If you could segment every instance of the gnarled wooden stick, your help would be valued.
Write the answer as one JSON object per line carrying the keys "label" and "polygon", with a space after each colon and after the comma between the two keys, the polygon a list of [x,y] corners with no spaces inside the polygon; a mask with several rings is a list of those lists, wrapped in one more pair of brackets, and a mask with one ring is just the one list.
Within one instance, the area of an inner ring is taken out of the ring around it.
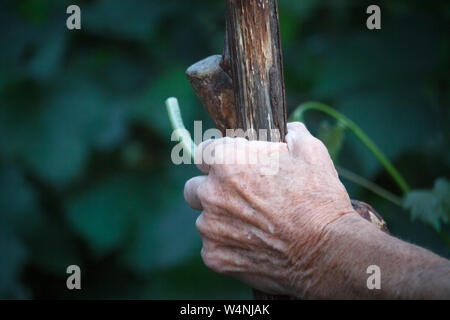
{"label": "gnarled wooden stick", "polygon": [[[224,55],[230,54],[230,67],[233,81],[235,98],[235,105],[238,127],[245,130],[252,129],[258,130],[263,129],[267,130],[267,138],[271,141],[278,139],[283,141],[286,134],[286,107],[280,33],[277,0],[227,0],[227,39],[228,48]],[[274,138],[271,134],[274,129],[280,133]]]}

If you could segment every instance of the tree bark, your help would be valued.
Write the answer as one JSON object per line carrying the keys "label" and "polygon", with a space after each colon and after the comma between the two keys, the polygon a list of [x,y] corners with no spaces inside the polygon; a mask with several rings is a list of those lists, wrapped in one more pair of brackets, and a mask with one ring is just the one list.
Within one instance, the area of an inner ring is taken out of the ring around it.
{"label": "tree bark", "polygon": [[[282,57],[277,0],[227,0],[227,35],[226,40],[228,45],[226,54],[229,54],[229,63],[234,86],[235,106],[238,127],[245,130],[267,130],[267,138],[271,141],[283,141],[286,134],[286,107]],[[278,132],[277,136],[273,136],[273,132]]]}

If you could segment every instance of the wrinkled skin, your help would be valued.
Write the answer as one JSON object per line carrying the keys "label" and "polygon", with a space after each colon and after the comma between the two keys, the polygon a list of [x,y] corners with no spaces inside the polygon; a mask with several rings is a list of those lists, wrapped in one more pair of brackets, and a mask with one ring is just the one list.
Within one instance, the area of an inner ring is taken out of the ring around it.
{"label": "wrinkled skin", "polygon": [[[301,298],[340,299],[370,298],[397,299],[450,299],[450,262],[424,249],[407,243],[386,234],[357,214],[353,209],[348,195],[338,176],[325,146],[310,134],[302,123],[290,123],[288,127],[287,143],[272,143],[228,138],[205,142],[197,148],[196,162],[208,157],[197,167],[208,176],[195,177],[187,182],[184,191],[185,198],[191,207],[203,211],[196,223],[203,241],[202,256],[205,264],[214,271],[234,276],[252,287],[267,293],[285,295]],[[381,289],[369,290],[367,267],[377,265],[381,271]],[[251,164],[219,164],[217,160],[253,159],[252,155],[258,155],[258,161]],[[276,164],[276,171],[265,170],[272,165]]]}
{"label": "wrinkled skin", "polygon": [[[338,176],[325,146],[310,134],[302,123],[289,123],[288,128],[287,143],[271,143],[272,152],[278,152],[279,168],[277,174],[262,175],[258,164],[214,164],[210,166],[204,164],[199,167],[207,176],[193,178],[186,183],[185,198],[192,207],[203,211],[197,220],[196,225],[203,239],[202,258],[207,266],[217,272],[232,275],[253,287],[269,293],[299,296],[298,283],[302,283],[305,292],[309,288],[316,253],[322,242],[328,225],[343,215],[354,212],[348,195]],[[226,158],[235,155],[223,146],[234,143],[238,154],[252,155],[267,147],[268,142],[250,141],[226,138],[214,142],[208,141],[199,146],[196,158],[197,162],[207,146]]]}

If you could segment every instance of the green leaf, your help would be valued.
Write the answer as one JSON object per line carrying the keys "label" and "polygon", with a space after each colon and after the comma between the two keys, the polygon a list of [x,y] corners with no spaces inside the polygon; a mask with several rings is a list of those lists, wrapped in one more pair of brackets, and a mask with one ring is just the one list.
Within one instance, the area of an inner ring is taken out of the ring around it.
{"label": "green leaf", "polygon": [[442,224],[448,224],[450,220],[450,182],[444,178],[441,178],[436,181],[433,190],[419,190],[411,191],[406,197],[404,203],[404,207],[406,210],[410,210],[411,216],[413,220],[417,219],[431,225],[439,232]]}
{"label": "green leaf", "polygon": [[143,275],[149,272],[177,266],[198,253],[200,249],[200,239],[195,227],[196,214],[183,203],[175,206],[165,211],[162,215],[145,219],[141,221],[135,232],[134,239],[124,252],[124,254],[121,259],[127,268]]}
{"label": "green leaf", "polygon": [[83,9],[84,18],[83,22],[85,26],[83,29],[91,33],[112,38],[140,40],[143,41],[152,38],[156,30],[158,30],[157,25],[164,16],[166,5],[164,2],[157,4],[151,1],[144,2],[137,0],[130,0],[126,1],[116,0],[110,0],[106,1],[99,1],[94,3],[90,6],[85,6]]}
{"label": "green leaf", "polygon": [[25,219],[27,214],[35,210],[37,205],[36,196],[33,189],[26,180],[22,172],[18,167],[4,165],[0,167],[0,206],[2,213],[11,221],[13,221],[17,224],[21,220]]}
{"label": "green leaf", "polygon": [[110,178],[95,185],[89,189],[77,195],[70,198],[66,206],[66,217],[76,233],[78,233],[88,244],[95,253],[100,256],[108,254],[122,246],[126,238],[132,230],[137,215],[145,213],[146,208],[142,204],[146,192],[150,192],[148,185],[142,184],[136,176],[121,175]]}
{"label": "green leaf", "polygon": [[58,187],[63,187],[77,178],[86,167],[90,149],[109,149],[121,142],[126,132],[127,114],[117,102],[111,102],[103,93],[97,85],[82,77],[74,77],[62,82],[51,96],[43,101],[38,101],[26,106],[24,100],[18,105],[13,101],[8,102],[0,111],[0,134],[1,150],[10,158],[19,159],[40,178]]}
{"label": "green leaf", "polygon": [[[66,208],[65,215],[74,230],[89,246],[94,254],[100,257],[120,249],[131,240],[143,221],[159,214],[161,209],[173,198],[173,191],[167,177],[162,178],[162,172],[141,171],[130,173],[123,173],[104,179],[87,189],[69,198],[66,202]],[[154,183],[155,179],[166,182],[162,186]]]}
{"label": "green leaf", "polygon": [[0,298],[7,299],[21,299],[26,298],[27,293],[20,280],[20,276],[27,258],[27,253],[23,244],[17,236],[0,216],[0,271]]}
{"label": "green leaf", "polygon": [[72,265],[82,265],[81,253],[74,235],[64,223],[58,219],[50,218],[52,217],[41,216],[40,219],[35,219],[33,228],[23,237],[29,251],[30,261],[34,266],[45,272],[59,277],[64,276],[67,266]]}
{"label": "green leaf", "polygon": [[31,184],[27,180],[19,167],[10,165],[4,165],[0,167],[0,208],[2,208],[0,214],[0,220],[4,219],[6,223],[10,224],[9,229],[12,229],[19,237],[36,240],[33,236],[38,228],[38,224],[42,217],[37,195]]}
{"label": "green leaf", "polygon": [[30,74],[38,80],[46,80],[57,73],[62,61],[64,53],[66,47],[66,43],[65,30],[48,36],[48,40],[42,44],[30,62]]}

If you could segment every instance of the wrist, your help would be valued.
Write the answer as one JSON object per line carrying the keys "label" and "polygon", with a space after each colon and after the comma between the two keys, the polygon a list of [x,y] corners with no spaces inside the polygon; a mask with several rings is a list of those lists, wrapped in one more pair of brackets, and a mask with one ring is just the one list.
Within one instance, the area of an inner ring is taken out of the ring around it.
{"label": "wrist", "polygon": [[309,259],[308,264],[308,269],[302,266],[298,284],[302,287],[297,292],[299,297],[303,298],[318,299],[354,298],[362,296],[362,291],[366,290],[366,264],[365,259],[359,259],[360,255],[366,250],[366,239],[372,238],[378,233],[382,233],[376,227],[359,216],[359,214],[354,211],[343,215],[326,226],[315,246],[308,254]]}
{"label": "wrist", "polygon": [[[450,297],[450,283],[449,279],[450,265],[448,261],[424,249],[392,237],[381,231],[373,224],[362,218],[355,212],[340,217],[326,227],[318,246],[307,255],[311,258],[307,269],[304,264],[299,270],[296,295],[301,298],[320,299],[371,299],[446,298]],[[370,276],[367,272],[369,266],[378,266],[380,271],[380,288],[372,289],[368,287],[367,282]]]}

